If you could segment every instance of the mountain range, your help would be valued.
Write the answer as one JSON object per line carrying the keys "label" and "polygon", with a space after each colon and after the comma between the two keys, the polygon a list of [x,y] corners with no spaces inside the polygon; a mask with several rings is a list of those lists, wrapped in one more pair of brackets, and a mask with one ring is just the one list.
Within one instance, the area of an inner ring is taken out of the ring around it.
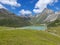
{"label": "mountain range", "polygon": [[[51,25],[52,24],[52,25],[55,25],[54,23],[57,23],[57,20],[59,20],[58,22],[60,24],[60,11],[57,12],[54,12],[53,10],[49,9],[46,8],[46,9],[43,10],[42,13],[36,15],[31,19],[31,21],[33,24],[39,24],[42,23],[43,25],[44,23],[48,25]],[[53,23],[53,24],[52,24]]]}
{"label": "mountain range", "polygon": [[34,24],[34,25],[37,24],[44,24],[44,23],[50,26],[53,25],[57,26],[56,25],[56,24],[60,25],[60,12],[54,12],[53,10],[49,9],[47,9],[47,8],[42,11],[43,12],[34,16],[29,16],[31,17],[27,16],[18,16],[13,13],[12,13],[7,10],[2,8],[1,10],[0,8],[0,25],[3,26],[16,27],[28,26]]}
{"label": "mountain range", "polygon": [[31,25],[29,21],[28,20],[30,19],[27,18],[18,16],[13,13],[12,13],[7,10],[2,8],[1,10],[0,8],[0,26],[4,26],[15,27],[19,27]]}

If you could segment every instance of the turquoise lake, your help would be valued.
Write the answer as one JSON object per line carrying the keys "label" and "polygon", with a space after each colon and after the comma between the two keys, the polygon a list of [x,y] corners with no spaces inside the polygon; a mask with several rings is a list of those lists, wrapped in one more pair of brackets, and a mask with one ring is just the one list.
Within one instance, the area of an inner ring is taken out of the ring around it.
{"label": "turquoise lake", "polygon": [[46,30],[48,28],[45,26],[26,26],[28,27],[23,27],[20,29],[27,29],[38,30]]}

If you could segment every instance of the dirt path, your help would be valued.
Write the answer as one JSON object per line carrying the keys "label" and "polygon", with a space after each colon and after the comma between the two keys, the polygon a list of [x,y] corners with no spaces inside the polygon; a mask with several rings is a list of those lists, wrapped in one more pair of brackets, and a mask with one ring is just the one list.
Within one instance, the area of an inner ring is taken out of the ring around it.
{"label": "dirt path", "polygon": [[58,35],[54,33],[49,32],[47,33],[51,34],[60,38],[60,35]]}

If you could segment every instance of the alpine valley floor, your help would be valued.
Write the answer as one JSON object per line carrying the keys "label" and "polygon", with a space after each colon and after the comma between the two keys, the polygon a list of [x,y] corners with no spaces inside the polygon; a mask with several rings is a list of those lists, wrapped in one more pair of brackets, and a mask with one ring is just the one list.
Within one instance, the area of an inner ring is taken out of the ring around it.
{"label": "alpine valley floor", "polygon": [[[52,28],[51,28],[45,31],[39,30],[34,30],[26,29],[28,30],[24,29],[26,30],[16,28],[4,27],[0,27],[0,45],[60,45],[60,37],[59,36],[55,36],[58,35],[60,35],[60,27],[59,29],[60,26]],[[53,35],[55,34],[56,34],[57,35]],[[55,31],[55,32],[54,33],[54,31]],[[52,33],[53,33],[54,34],[52,34]]]}

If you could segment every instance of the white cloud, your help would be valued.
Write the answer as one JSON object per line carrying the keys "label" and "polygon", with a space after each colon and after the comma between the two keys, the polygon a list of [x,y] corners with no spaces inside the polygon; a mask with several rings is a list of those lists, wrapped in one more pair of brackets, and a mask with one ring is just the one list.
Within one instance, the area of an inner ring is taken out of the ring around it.
{"label": "white cloud", "polygon": [[0,9],[3,8],[4,8],[4,6],[0,4]]}
{"label": "white cloud", "polygon": [[8,9],[6,8],[5,8],[1,3],[0,6],[0,10],[1,8]]}
{"label": "white cloud", "polygon": [[17,0],[0,0],[0,3],[5,4],[12,6],[18,7],[22,5],[18,3]]}
{"label": "white cloud", "polygon": [[[39,0],[35,5],[35,9],[33,9],[33,12],[38,13],[42,12],[45,8],[47,8],[48,3],[49,4],[52,4],[54,2],[58,2],[58,0]],[[39,9],[36,9],[37,8]]]}
{"label": "white cloud", "polygon": [[43,10],[38,9],[34,9],[33,12],[38,13],[39,13]]}
{"label": "white cloud", "polygon": [[22,10],[18,12],[23,15],[27,14],[31,14],[32,12],[31,11],[22,9]]}

